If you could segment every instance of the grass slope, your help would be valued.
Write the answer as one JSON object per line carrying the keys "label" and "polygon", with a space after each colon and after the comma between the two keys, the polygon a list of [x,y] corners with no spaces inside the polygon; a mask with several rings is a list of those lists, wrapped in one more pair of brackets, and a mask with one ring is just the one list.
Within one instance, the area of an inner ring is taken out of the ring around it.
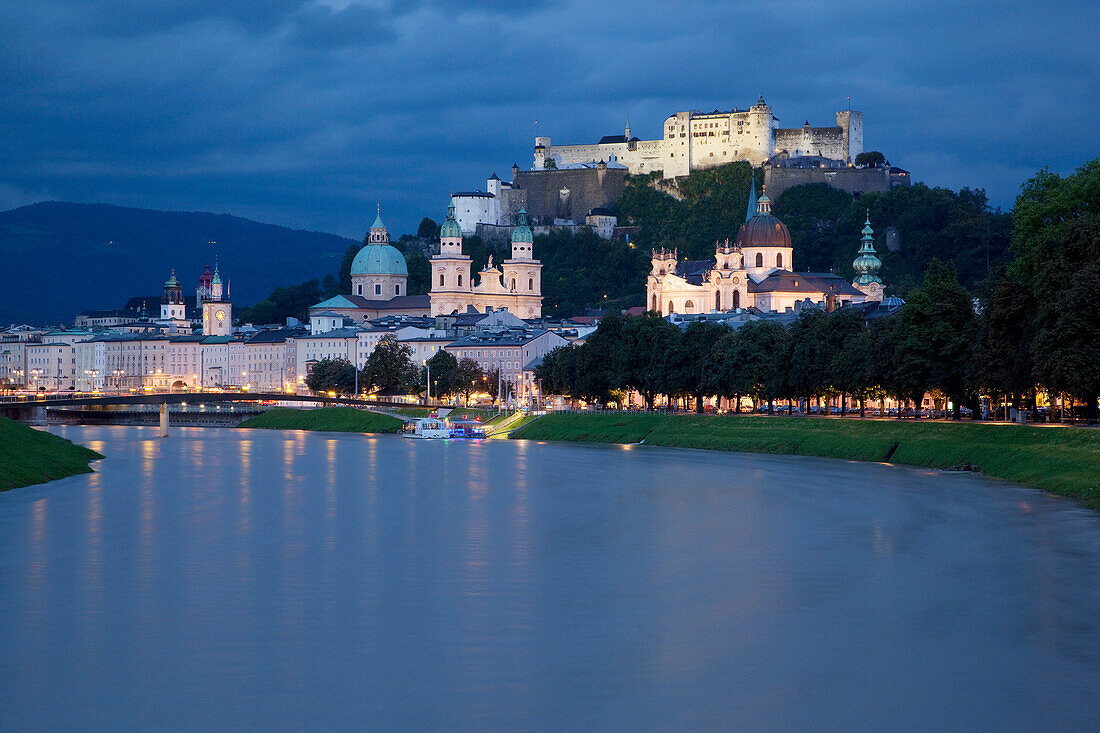
{"label": "grass slope", "polygon": [[510,435],[517,439],[634,443],[645,440],[647,444],[673,447],[815,456],[855,460],[884,461],[895,443],[899,444],[890,462],[943,469],[972,468],[994,477],[1079,499],[1091,507],[1100,510],[1100,431],[1093,429],[881,420],[792,418],[755,416],[701,416],[642,414],[552,414],[524,426]]}
{"label": "grass slope", "polygon": [[400,431],[403,423],[395,417],[349,407],[332,407],[306,410],[285,408],[275,408],[241,423],[238,427],[247,428],[281,429],[345,432],[381,433],[395,433]]}
{"label": "grass slope", "polygon": [[101,454],[55,435],[28,427],[7,418],[0,417],[0,491],[50,481],[73,475],[92,471],[88,464],[92,460],[104,458]]}

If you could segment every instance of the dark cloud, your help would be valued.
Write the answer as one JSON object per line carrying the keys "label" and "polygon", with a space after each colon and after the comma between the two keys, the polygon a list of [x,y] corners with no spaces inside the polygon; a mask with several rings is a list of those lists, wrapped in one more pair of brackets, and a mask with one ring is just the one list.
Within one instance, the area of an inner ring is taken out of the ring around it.
{"label": "dark cloud", "polygon": [[999,204],[1009,206],[1021,181],[1045,163],[1064,171],[1097,154],[1091,123],[1098,115],[1100,55],[1090,36],[1100,21],[1100,7],[1093,3],[991,3],[930,1],[910,4],[777,0],[770,2],[599,3],[348,0],[221,0],[40,0],[0,4],[9,22],[0,50],[0,207],[49,198],[183,209],[202,208],[358,236],[379,201],[397,230],[412,230],[423,215],[442,216],[449,191],[479,186],[494,171],[506,176],[513,161],[529,167],[534,124],[559,142],[588,141],[621,129],[628,114],[635,134],[657,137],[663,117],[680,109],[748,106],[763,91],[783,124],[828,123],[847,100],[864,112],[866,147],[880,150],[930,184],[984,187]]}

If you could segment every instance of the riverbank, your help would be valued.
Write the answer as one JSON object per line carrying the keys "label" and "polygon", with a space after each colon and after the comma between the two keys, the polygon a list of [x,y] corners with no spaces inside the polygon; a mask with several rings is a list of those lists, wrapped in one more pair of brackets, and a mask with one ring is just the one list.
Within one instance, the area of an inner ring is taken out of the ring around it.
{"label": "riverbank", "polygon": [[37,430],[0,416],[0,491],[46,482],[78,474],[93,472],[88,462],[105,457],[97,452],[47,432]]}
{"label": "riverbank", "polygon": [[948,470],[976,470],[990,476],[1077,499],[1094,509],[1100,509],[1100,430],[1010,425],[832,418],[797,418],[768,416],[631,414],[585,414],[566,413],[548,415],[521,427],[510,435],[515,439],[585,442],[624,443],[717,450],[800,455],[923,466]]}
{"label": "riverbank", "polygon": [[288,408],[275,408],[242,422],[238,427],[247,428],[371,433],[399,433],[404,423],[399,418],[375,412],[348,407],[329,407],[305,410]]}

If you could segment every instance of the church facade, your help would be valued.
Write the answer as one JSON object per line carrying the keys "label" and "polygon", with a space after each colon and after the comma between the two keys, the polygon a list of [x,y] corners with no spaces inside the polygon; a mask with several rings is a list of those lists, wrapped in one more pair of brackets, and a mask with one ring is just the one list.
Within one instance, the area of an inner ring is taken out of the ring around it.
{"label": "church facade", "polygon": [[462,230],[455,217],[455,208],[453,204],[449,207],[447,218],[441,226],[440,243],[440,254],[430,258],[431,270],[430,312],[432,316],[465,313],[471,308],[479,312],[506,309],[518,318],[539,318],[542,314],[541,279],[542,263],[533,257],[533,235],[527,221],[525,208],[521,208],[517,215],[517,223],[511,235],[511,256],[496,267],[491,256],[485,268],[478,273],[478,282],[474,284],[471,271],[472,259],[462,252]]}
{"label": "church facade", "polygon": [[[714,258],[705,260],[680,260],[676,250],[653,250],[651,271],[647,279],[646,303],[649,309],[663,315],[727,312],[745,308],[776,312],[793,311],[799,302],[825,303],[831,299],[835,304],[858,303],[882,298],[882,285],[876,274],[881,264],[874,256],[873,244],[868,254],[862,249],[856,261],[857,273],[862,273],[854,284],[833,273],[795,272],[791,271],[793,251],[789,229],[771,213],[769,199],[765,193],[756,202],[753,188],[747,217],[732,245],[728,240],[717,243]],[[874,237],[869,223],[864,228],[864,249]]]}

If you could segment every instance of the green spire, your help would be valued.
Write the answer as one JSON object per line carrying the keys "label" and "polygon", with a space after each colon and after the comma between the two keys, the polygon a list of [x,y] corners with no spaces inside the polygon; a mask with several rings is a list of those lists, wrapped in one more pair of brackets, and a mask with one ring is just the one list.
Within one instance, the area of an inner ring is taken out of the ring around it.
{"label": "green spire", "polygon": [[377,209],[376,218],[371,226],[371,229],[384,229],[385,226],[380,217],[380,204],[377,204]]}
{"label": "green spire", "polygon": [[452,200],[448,208],[448,212],[446,218],[441,227],[440,234],[440,238],[461,238],[462,235],[461,228],[455,217],[455,207]]}
{"label": "green spire", "polygon": [[873,230],[870,224],[868,211],[864,226],[862,230],[861,245],[857,258],[853,261],[853,267],[858,276],[854,282],[855,285],[868,285],[872,283],[881,283],[878,273],[883,263],[877,256],[874,246]]}
{"label": "green spire", "polygon": [[752,218],[757,212],[757,197],[755,189],[755,171],[753,170],[751,175],[750,190],[748,201],[746,216],[746,221]]}

